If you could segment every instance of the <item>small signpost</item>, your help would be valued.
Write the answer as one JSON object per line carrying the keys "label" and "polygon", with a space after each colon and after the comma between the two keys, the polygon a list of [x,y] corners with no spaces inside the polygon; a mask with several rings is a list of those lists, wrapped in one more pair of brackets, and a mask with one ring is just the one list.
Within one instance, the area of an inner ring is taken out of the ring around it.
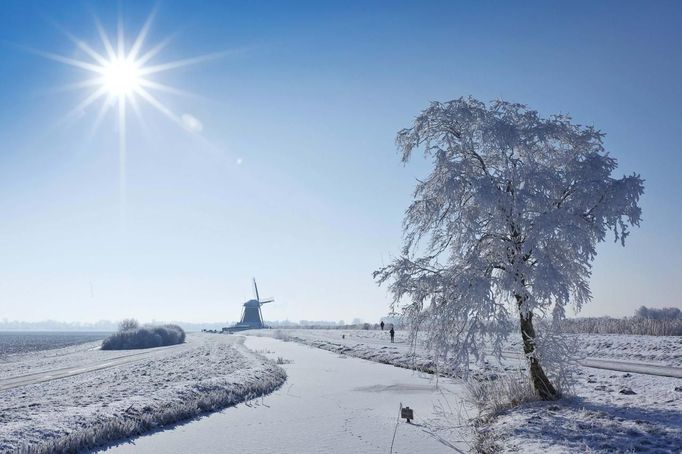
{"label": "small signpost", "polygon": [[408,406],[406,407],[401,408],[401,417],[406,419],[406,423],[411,423],[411,420],[414,419],[413,410]]}

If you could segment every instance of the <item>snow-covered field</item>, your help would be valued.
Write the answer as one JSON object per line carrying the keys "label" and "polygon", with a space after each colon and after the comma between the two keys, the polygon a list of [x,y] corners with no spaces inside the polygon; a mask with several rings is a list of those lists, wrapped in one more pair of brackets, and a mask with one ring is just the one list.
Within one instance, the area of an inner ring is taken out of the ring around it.
{"label": "snow-covered field", "polygon": [[89,343],[65,348],[7,357],[2,365],[0,384],[0,452],[40,453],[79,449],[134,435],[206,412],[234,404],[270,392],[282,384],[286,378],[284,370],[262,356],[249,351],[234,337],[191,333],[186,344],[143,351],[104,351],[97,349],[98,343]]}
{"label": "snow-covered field", "polygon": [[[591,368],[576,365],[576,382],[570,397],[554,402],[535,402],[518,406],[487,418],[479,425],[481,448],[487,447],[487,452],[629,452],[682,453],[682,379]],[[368,330],[262,330],[251,334],[271,336],[353,356],[403,367],[427,368],[431,362],[423,349],[418,346],[413,355],[405,331],[396,331],[396,342],[392,345],[387,332]],[[587,357],[654,364],[661,366],[676,367],[681,366],[682,339],[677,337],[662,337],[619,335],[578,335],[575,340],[581,344],[581,352]],[[505,350],[514,349],[511,343]]]}
{"label": "snow-covered field", "polygon": [[[52,350],[5,356],[0,363],[0,452],[38,453],[92,447],[114,440],[128,440],[106,449],[119,452],[223,452],[227,445],[239,452],[386,452],[394,440],[394,452],[452,452],[453,447],[464,452],[476,447],[490,453],[533,452],[561,453],[600,452],[682,453],[682,379],[629,372],[618,372],[576,365],[576,384],[569,397],[553,402],[532,402],[492,413],[478,414],[467,401],[465,386],[457,379],[441,378],[436,388],[433,375],[348,358],[353,356],[400,367],[433,370],[435,366],[422,346],[412,350],[405,331],[396,332],[396,342],[391,344],[388,332],[369,330],[256,330],[246,333],[294,342],[249,337],[245,348],[242,335],[190,334],[185,344],[141,351],[101,351],[96,341]],[[596,362],[610,360],[636,362],[643,373],[652,363],[679,373],[681,338],[613,335],[580,335],[581,352]],[[395,424],[400,401],[417,409],[415,425]],[[172,426],[174,422],[245,401],[249,402],[179,426]],[[513,342],[505,348],[507,364],[519,364]],[[276,389],[286,380],[285,368],[290,374],[290,381],[269,397],[248,400]],[[173,430],[153,431],[170,423]],[[276,435],[263,438],[263,429]],[[133,437],[152,431],[151,436]],[[279,358],[282,368],[273,363]]]}
{"label": "snow-covered field", "polygon": [[69,346],[102,339],[108,334],[104,333],[76,332],[32,332],[0,331],[0,364],[7,356],[19,353],[28,353],[28,352],[63,348]]}
{"label": "snow-covered field", "polygon": [[575,335],[581,347],[589,357],[614,359],[639,362],[644,362],[673,367],[682,367],[682,336],[649,336],[627,335],[588,334]]}

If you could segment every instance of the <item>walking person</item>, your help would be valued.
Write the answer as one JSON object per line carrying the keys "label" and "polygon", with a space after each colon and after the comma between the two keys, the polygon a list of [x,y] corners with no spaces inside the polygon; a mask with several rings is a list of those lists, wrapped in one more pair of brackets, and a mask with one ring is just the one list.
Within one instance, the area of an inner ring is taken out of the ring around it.
{"label": "walking person", "polygon": [[382,331],[384,330],[384,326],[385,326],[383,319],[380,323],[380,326]]}
{"label": "walking person", "polygon": [[389,332],[390,334],[391,343],[394,343],[394,338],[395,332],[392,324]]}

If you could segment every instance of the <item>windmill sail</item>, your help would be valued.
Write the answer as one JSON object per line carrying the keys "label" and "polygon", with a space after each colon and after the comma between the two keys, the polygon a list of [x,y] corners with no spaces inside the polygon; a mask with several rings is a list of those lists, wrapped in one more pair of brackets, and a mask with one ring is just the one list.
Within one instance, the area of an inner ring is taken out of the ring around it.
{"label": "windmill sail", "polygon": [[255,278],[253,278],[253,283],[255,299],[256,301],[260,301],[258,291],[257,284]]}

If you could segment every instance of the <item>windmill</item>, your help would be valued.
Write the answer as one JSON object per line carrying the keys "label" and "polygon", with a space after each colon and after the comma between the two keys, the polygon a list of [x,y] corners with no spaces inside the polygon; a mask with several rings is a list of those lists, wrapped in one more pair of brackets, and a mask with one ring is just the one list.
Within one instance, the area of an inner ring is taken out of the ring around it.
{"label": "windmill", "polygon": [[269,298],[262,300],[260,298],[256,281],[254,277],[253,282],[254,298],[244,303],[240,322],[232,327],[222,329],[225,331],[236,331],[250,329],[256,329],[265,328],[261,308],[263,304],[269,303],[274,301],[274,298]]}

